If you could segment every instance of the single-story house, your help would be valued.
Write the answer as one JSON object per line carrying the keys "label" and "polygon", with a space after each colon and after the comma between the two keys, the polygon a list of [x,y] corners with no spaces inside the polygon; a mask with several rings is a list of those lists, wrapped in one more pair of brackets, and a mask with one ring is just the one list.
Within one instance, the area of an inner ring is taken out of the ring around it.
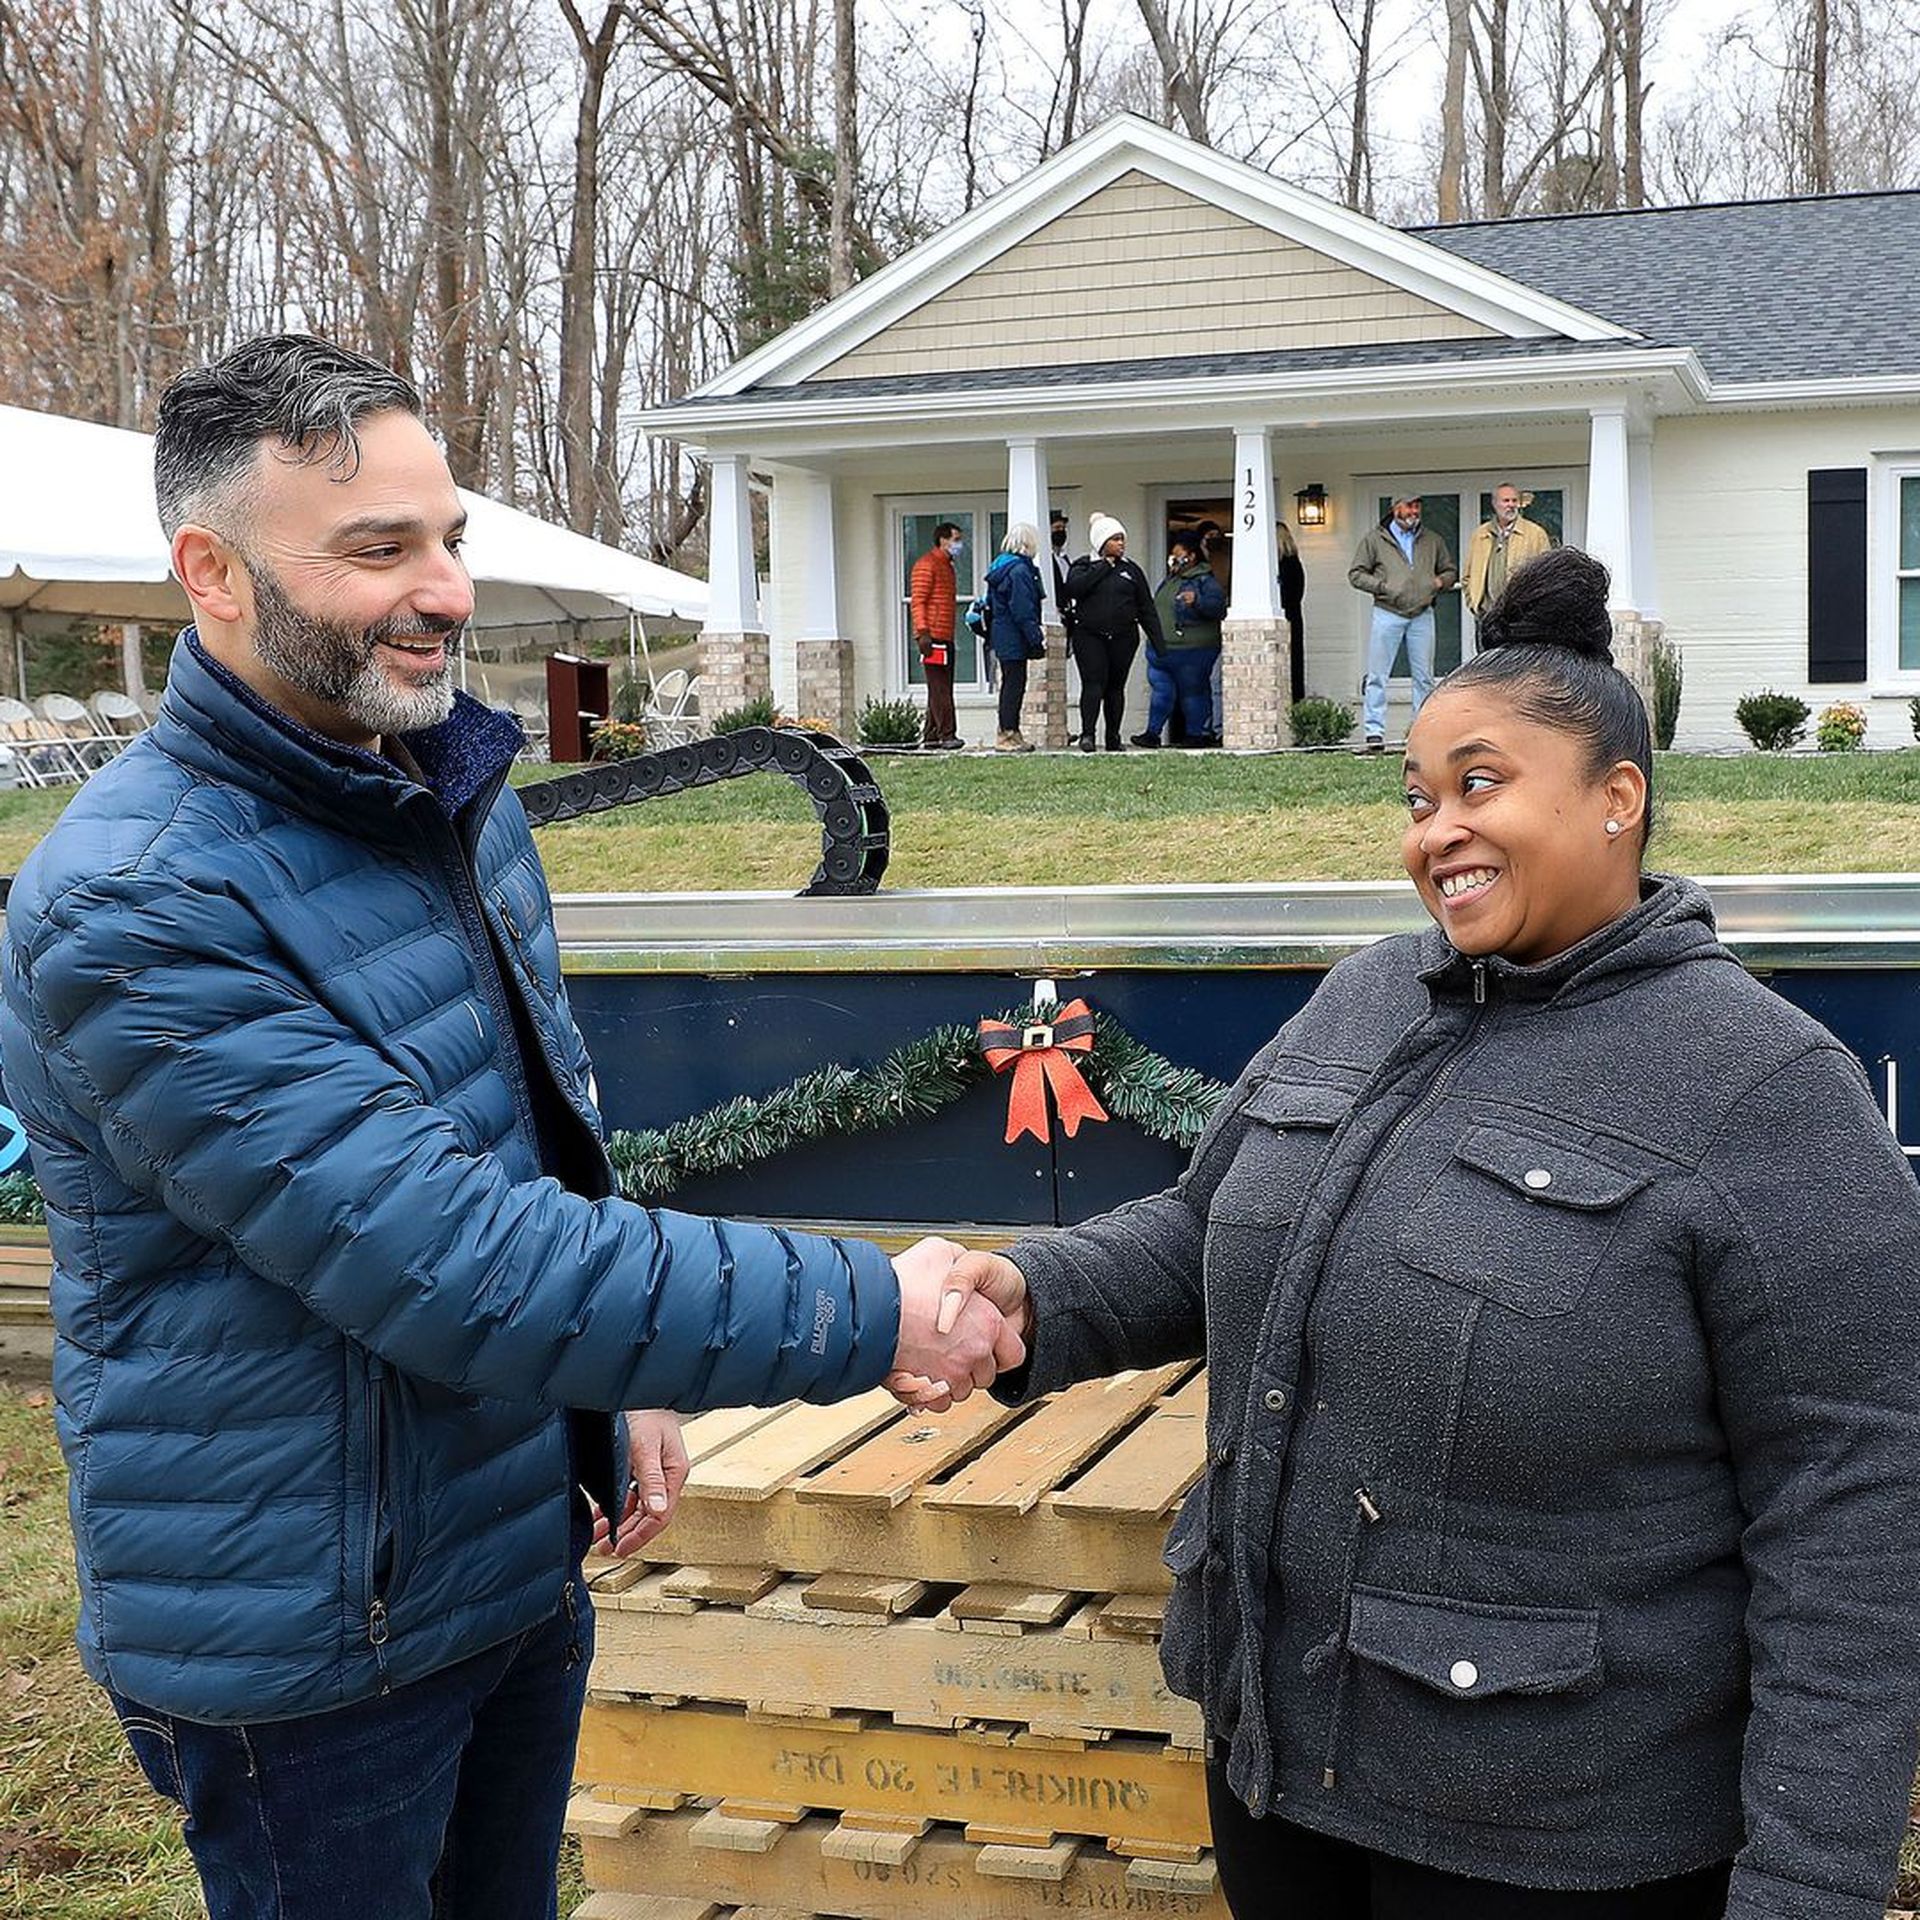
{"label": "single-story house", "polygon": [[[1117,515],[1155,578],[1169,528],[1214,519],[1231,596],[1225,639],[1228,746],[1284,745],[1288,662],[1276,591],[1275,520],[1290,524],[1304,564],[1308,690],[1357,704],[1368,605],[1346,580],[1353,547],[1395,494],[1416,489],[1459,553],[1501,480],[1532,496],[1531,515],[1609,562],[1625,663],[1662,627],[1685,661],[1679,745],[1738,744],[1735,701],[1765,686],[1868,707],[1871,745],[1911,742],[1908,701],[1920,693],[1920,332],[1912,311],[1920,193],[1894,192],[1394,229],[1130,116],[1115,119],[643,424],[711,461],[712,534],[705,670],[722,704],[771,688],[784,707],[849,727],[862,699],[910,690],[919,672],[907,629],[907,569],[942,519],[966,532],[961,598],[1012,522],[1067,511],[1077,554],[1094,511]],[[963,637],[956,676],[964,731],[991,738],[991,693]],[[1050,659],[1028,700],[1050,745],[1064,742],[1068,671]],[[1439,609],[1442,663],[1473,643],[1456,593]],[[753,492],[769,489],[767,575],[757,569]]]}

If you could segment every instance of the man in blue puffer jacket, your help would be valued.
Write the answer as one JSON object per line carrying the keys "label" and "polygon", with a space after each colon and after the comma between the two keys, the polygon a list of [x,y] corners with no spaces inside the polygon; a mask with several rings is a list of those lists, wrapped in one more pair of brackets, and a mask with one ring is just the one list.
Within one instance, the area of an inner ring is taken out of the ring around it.
{"label": "man in blue puffer jacket", "polygon": [[903,1369],[971,1391],[1021,1351],[988,1303],[942,1288],[951,1248],[927,1241],[893,1265],[872,1245],[644,1209],[615,1197],[583,1049],[566,1001],[547,891],[521,808],[506,785],[518,724],[452,691],[450,658],[473,602],[459,547],[466,515],[410,385],[378,364],[304,336],[257,341],[175,383],[160,405],[155,491],[198,626],[181,637],[156,726],[90,782],[21,872],[9,898],[0,1049],[45,1196],[55,1264],[57,1422],[70,1473],[84,1663],[108,1691],[149,1780],[182,1805],[213,1920],[270,1915],[509,1920],[554,1914],[554,1865],[592,1632],[576,1573],[594,1501],[633,1538],[615,1410],[840,1399]]}

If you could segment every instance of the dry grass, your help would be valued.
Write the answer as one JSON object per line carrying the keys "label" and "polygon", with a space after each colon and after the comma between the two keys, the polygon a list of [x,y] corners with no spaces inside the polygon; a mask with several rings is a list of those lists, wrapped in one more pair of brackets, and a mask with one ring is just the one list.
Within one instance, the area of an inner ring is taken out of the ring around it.
{"label": "dry grass", "polygon": [[[83,1672],[73,1642],[75,1603],[64,1468],[57,1449],[47,1391],[0,1383],[0,1914],[35,1920],[198,1920],[205,1912],[174,1808],[151,1791],[132,1760],[102,1691]],[[569,1841],[560,1876],[560,1912],[567,1915],[585,1896],[577,1848]]]}

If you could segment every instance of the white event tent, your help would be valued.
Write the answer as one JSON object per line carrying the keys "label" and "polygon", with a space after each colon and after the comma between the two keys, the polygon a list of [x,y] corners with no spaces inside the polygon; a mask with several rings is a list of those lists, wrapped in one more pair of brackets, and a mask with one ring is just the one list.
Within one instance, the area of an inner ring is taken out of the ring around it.
{"label": "white event tent", "polygon": [[[0,405],[0,629],[16,627],[21,612],[68,614],[112,621],[185,624],[188,602],[170,575],[168,549],[153,502],[151,435]],[[476,587],[475,630],[646,616],[704,620],[708,590],[705,583],[462,489],[470,517],[464,553]]]}

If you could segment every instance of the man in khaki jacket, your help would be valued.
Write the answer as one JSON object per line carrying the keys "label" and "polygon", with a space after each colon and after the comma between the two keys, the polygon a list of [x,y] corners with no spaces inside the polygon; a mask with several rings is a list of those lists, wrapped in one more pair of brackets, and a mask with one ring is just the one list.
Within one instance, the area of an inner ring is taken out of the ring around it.
{"label": "man in khaki jacket", "polygon": [[1387,682],[1396,653],[1404,640],[1412,678],[1412,714],[1416,716],[1434,685],[1435,620],[1432,603],[1459,580],[1456,563],[1444,540],[1421,524],[1422,500],[1415,494],[1395,498],[1390,516],[1361,539],[1348,574],[1351,586],[1372,596],[1373,606],[1363,691],[1364,727],[1368,751],[1384,750]]}
{"label": "man in khaki jacket", "polygon": [[1519,567],[1549,551],[1554,543],[1545,528],[1523,516],[1521,493],[1511,482],[1502,482],[1492,493],[1493,517],[1476,528],[1470,542],[1465,573],[1465,603],[1477,623]]}

